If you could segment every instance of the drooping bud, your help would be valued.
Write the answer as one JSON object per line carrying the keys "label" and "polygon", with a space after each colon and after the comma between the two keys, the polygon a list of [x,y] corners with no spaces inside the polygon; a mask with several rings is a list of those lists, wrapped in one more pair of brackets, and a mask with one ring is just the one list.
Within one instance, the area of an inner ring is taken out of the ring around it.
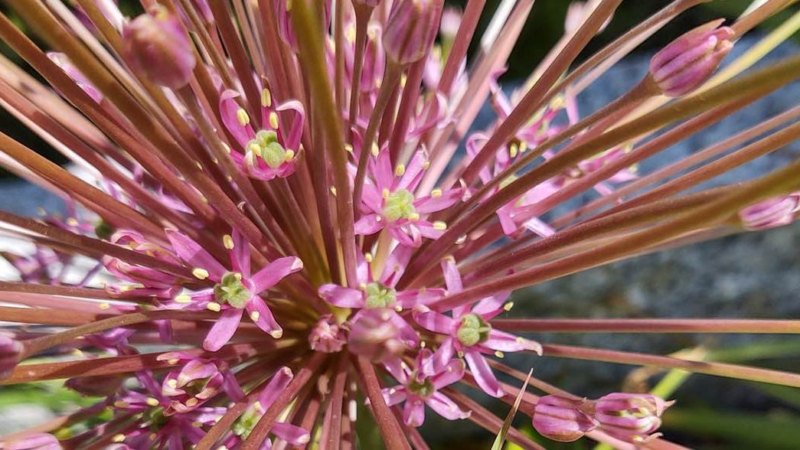
{"label": "drooping bud", "polygon": [[724,19],[719,19],[696,28],[679,37],[653,56],[650,63],[650,75],[664,96],[675,97],[685,95],[698,87],[710,77],[734,45],[730,41],[735,32],[729,27],[719,27]]}
{"label": "drooping bud", "polygon": [[400,335],[400,330],[391,321],[393,311],[383,308],[363,309],[351,327],[348,344],[350,351],[356,354],[363,356],[376,363],[382,362],[388,358],[401,355],[405,348]]}
{"label": "drooping bud", "polygon": [[22,344],[11,335],[3,333],[0,333],[0,380],[6,378],[18,364],[24,348]]}
{"label": "drooping bud", "polygon": [[409,0],[396,3],[386,25],[383,37],[383,43],[388,57],[396,63],[403,65],[417,62],[430,52],[436,36],[438,32],[439,2],[432,0]]}
{"label": "drooping bud", "polygon": [[160,85],[173,89],[184,87],[190,80],[196,62],[191,42],[182,28],[178,19],[167,11],[164,7],[156,6],[147,14],[141,15],[123,28],[123,52],[126,60],[133,70]]}
{"label": "drooping bud", "polygon": [[535,408],[533,418],[533,427],[546,438],[561,442],[571,442],[580,438],[586,433],[598,427],[598,422],[579,408],[584,402],[564,398],[552,395],[548,395],[540,398]]}
{"label": "drooping bud", "polygon": [[9,450],[61,450],[62,448],[57,438],[50,434],[44,433],[33,433],[14,440],[2,443],[2,448]]}
{"label": "drooping bud", "polygon": [[673,402],[667,402],[657,396],[646,394],[613,393],[602,397],[594,402],[594,417],[599,423],[600,428],[610,435],[623,440],[635,443],[644,443],[656,438],[661,434],[655,432],[661,425],[661,415],[666,408],[671,406]]}
{"label": "drooping bud", "polygon": [[786,196],[765,200],[742,209],[738,214],[744,228],[748,230],[761,230],[773,228],[790,224],[794,220],[795,214],[800,208],[800,194],[792,194]]}
{"label": "drooping bud", "polygon": [[344,330],[335,320],[331,314],[321,317],[309,334],[309,343],[312,350],[324,353],[335,353],[341,351],[347,341]]}
{"label": "drooping bud", "polygon": [[89,96],[96,102],[100,102],[104,97],[102,93],[88,80],[81,71],[76,68],[65,54],[56,52],[48,52],[47,54],[48,58],[52,61]]}

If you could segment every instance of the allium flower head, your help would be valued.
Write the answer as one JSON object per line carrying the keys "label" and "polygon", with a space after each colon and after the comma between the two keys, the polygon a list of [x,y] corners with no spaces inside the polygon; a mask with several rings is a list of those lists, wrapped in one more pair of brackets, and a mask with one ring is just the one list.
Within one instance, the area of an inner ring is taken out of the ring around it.
{"label": "allium flower head", "polygon": [[[55,206],[33,218],[0,209],[0,385],[60,381],[84,402],[65,416],[0,440],[2,449],[108,448],[113,449],[260,449],[298,447],[329,449],[428,447],[426,417],[459,420],[527,449],[543,446],[494,413],[513,406],[543,437],[558,441],[593,440],[618,446],[674,446],[658,432],[668,401],[653,395],[613,393],[591,401],[552,384],[545,378],[592,377],[563,370],[563,358],[672,369],[798,387],[798,374],[682,358],[551,343],[551,333],[799,333],[795,321],[623,317],[583,319],[574,307],[548,311],[548,317],[526,317],[530,300],[521,289],[623,259],[740,230],[760,230],[790,223],[797,217],[800,161],[723,186],[732,169],[789,145],[800,136],[797,108],[749,125],[742,132],[684,156],[660,158],[664,167],[640,163],[800,78],[800,56],[750,70],[750,66],[786,35],[784,26],[709,82],[735,40],[792,2],[767,1],[727,27],[716,20],[680,36],[653,57],[649,73],[624,94],[589,114],[582,105],[606,70],[698,1],[677,0],[623,34],[607,25],[622,1],[571,2],[563,37],[530,74],[509,88],[502,77],[534,2],[464,2],[463,12],[445,8],[444,0],[213,0],[147,1],[145,14],[127,18],[115,0],[42,1],[7,0],[0,14],[0,38],[15,58],[0,58],[0,106],[71,162],[65,169],[0,130],[0,167],[54,194]],[[371,414],[382,444],[360,432]],[[593,53],[593,38],[602,31],[611,44]],[[581,292],[590,303],[597,293]]]}

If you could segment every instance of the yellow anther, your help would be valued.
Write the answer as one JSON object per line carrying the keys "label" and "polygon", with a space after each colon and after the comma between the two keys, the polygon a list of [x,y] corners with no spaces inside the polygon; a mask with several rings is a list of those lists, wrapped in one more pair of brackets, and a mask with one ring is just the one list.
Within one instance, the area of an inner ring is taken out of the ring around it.
{"label": "yellow anther", "polygon": [[177,380],[175,379],[169,379],[167,383],[169,387],[174,389],[175,388],[177,387]]}
{"label": "yellow anther", "polygon": [[382,191],[382,197],[385,199],[389,197],[390,196],[390,192],[388,188],[384,188]]}
{"label": "yellow anther", "polygon": [[254,154],[255,155],[261,157],[262,153],[261,146],[256,143],[252,143],[248,146],[248,150]]}
{"label": "yellow anther", "polygon": [[277,130],[279,127],[279,119],[277,113],[273,112],[272,111],[269,115],[269,123],[272,128]]}
{"label": "yellow anther", "polygon": [[66,222],[69,226],[77,226],[79,225],[79,221],[76,219],[71,217],[67,219]]}
{"label": "yellow anther", "polygon": [[180,360],[176,358],[172,358],[167,360],[168,364],[173,365],[179,364]]}
{"label": "yellow anther", "polygon": [[495,354],[496,357],[499,358],[504,358],[504,353],[500,351],[496,351]]}
{"label": "yellow anther", "polygon": [[213,302],[209,302],[206,306],[207,309],[215,312],[219,312],[221,310],[221,306],[219,303]]}
{"label": "yellow anther", "polygon": [[116,443],[120,443],[124,441],[126,438],[124,434],[118,434],[114,436],[113,435],[112,441]]}
{"label": "yellow anther", "polygon": [[190,399],[186,401],[186,406],[191,407],[195,406],[200,402],[195,398],[190,398]]}
{"label": "yellow anther", "polygon": [[366,252],[364,256],[367,263],[372,263],[373,261],[373,256],[370,252]]}
{"label": "yellow anther", "polygon": [[270,333],[269,334],[275,339],[280,339],[283,335],[283,331],[281,330],[276,330]]}
{"label": "yellow anther", "polygon": [[195,165],[199,168],[198,169],[202,170],[203,168],[202,164],[198,161],[195,161]]}
{"label": "yellow anther", "polygon": [[517,144],[512,144],[509,148],[509,155],[511,158],[515,158],[517,155],[519,151],[519,148]]}
{"label": "yellow anther", "polygon": [[177,296],[174,299],[176,303],[185,304],[190,302],[191,301],[191,297],[186,294],[182,294]]}
{"label": "yellow anther", "polygon": [[524,344],[525,343],[525,339],[521,337],[516,337],[516,342],[520,344]]}
{"label": "yellow anther", "polygon": [[353,146],[350,144],[345,144],[345,150],[350,153],[352,153],[354,150]]}
{"label": "yellow anther", "polygon": [[379,155],[380,149],[377,143],[373,143],[371,149],[371,154],[375,157],[377,157]]}
{"label": "yellow anther", "polygon": [[365,283],[360,283],[359,285],[359,289],[363,291],[365,291],[367,288],[367,284]]}
{"label": "yellow anther", "polygon": [[424,170],[427,170],[430,166],[430,161],[425,161],[422,166]]}
{"label": "yellow anther", "polygon": [[503,308],[505,311],[509,311],[513,308],[514,304],[513,302],[508,302],[504,304]]}
{"label": "yellow anther", "polygon": [[405,86],[407,82],[407,76],[408,75],[404,74],[401,76],[401,80],[400,83],[401,87],[405,87]]}
{"label": "yellow anther", "polygon": [[431,197],[436,198],[441,197],[443,193],[442,189],[438,188],[434,189],[433,189],[430,194]]}
{"label": "yellow anther", "polygon": [[285,161],[287,162],[291,161],[294,157],[295,156],[295,152],[292,150],[286,150],[285,155]]}
{"label": "yellow anther", "polygon": [[155,407],[159,405],[159,401],[157,399],[150,397],[151,398],[147,398],[146,401],[147,405],[152,406],[150,407]]}
{"label": "yellow anther", "polygon": [[117,408],[123,408],[121,409],[128,408],[130,404],[124,401],[117,401],[113,404]]}
{"label": "yellow anther", "polygon": [[237,281],[241,281],[243,277],[244,276],[240,273],[236,272],[235,274],[234,272],[234,277]]}
{"label": "yellow anther", "polygon": [[254,404],[254,408],[259,411],[263,412],[264,410],[263,405],[259,402],[261,401],[256,401]]}
{"label": "yellow anther", "polygon": [[226,235],[223,236],[223,244],[225,248],[229,250],[233,250],[235,246],[232,236],[226,234]]}
{"label": "yellow anther", "polygon": [[231,153],[231,149],[230,146],[225,143],[222,143],[222,145],[226,152],[229,154]]}
{"label": "yellow anther", "polygon": [[253,311],[250,315],[250,317],[253,322],[257,322],[258,321],[260,317],[260,313],[257,311]]}
{"label": "yellow anther", "polygon": [[272,103],[272,98],[271,93],[269,89],[263,89],[261,92],[261,103],[262,107],[271,107]]}
{"label": "yellow anther", "polygon": [[201,268],[194,268],[192,271],[192,275],[198,279],[200,280],[204,280],[208,278],[209,274],[210,273],[206,270]]}
{"label": "yellow anther", "polygon": [[332,186],[330,189],[330,191],[333,196],[337,196],[337,190],[336,188]]}
{"label": "yellow anther", "polygon": [[106,310],[110,308],[110,304],[106,302],[103,302],[98,305],[99,308],[103,310]]}
{"label": "yellow anther", "polygon": [[439,231],[443,231],[447,229],[447,225],[445,222],[441,221],[435,221],[433,224],[434,229]]}
{"label": "yellow anther", "polygon": [[528,150],[527,142],[523,141],[520,143],[519,150],[520,151],[518,152],[523,153]]}
{"label": "yellow anther", "polygon": [[415,212],[408,215],[408,219],[412,221],[416,221],[420,219],[420,214]]}
{"label": "yellow anther", "polygon": [[240,125],[244,127],[250,123],[250,119],[248,114],[247,113],[244,109],[240,108],[241,109],[238,109],[236,113],[237,119]]}
{"label": "yellow anther", "polygon": [[400,305],[396,305],[395,308],[396,311],[398,312],[402,312],[403,310],[403,309]]}
{"label": "yellow anther", "polygon": [[406,170],[406,168],[404,164],[398,164],[396,168],[395,169],[394,173],[396,177],[400,177],[403,176]]}

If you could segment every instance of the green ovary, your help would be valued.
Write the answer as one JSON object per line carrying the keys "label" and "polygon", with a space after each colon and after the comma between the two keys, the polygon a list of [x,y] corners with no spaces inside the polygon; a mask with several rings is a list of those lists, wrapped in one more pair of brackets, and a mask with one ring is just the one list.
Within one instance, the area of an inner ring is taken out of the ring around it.
{"label": "green ovary", "polygon": [[394,306],[396,299],[396,293],[395,289],[387,287],[380,283],[372,283],[366,286],[366,304],[367,308],[385,308]]}
{"label": "green ovary", "polygon": [[430,380],[426,378],[421,382],[417,380],[416,374],[412,375],[412,380],[407,387],[408,391],[413,394],[417,395],[422,398],[427,398],[435,392],[435,388],[433,384]]}
{"label": "green ovary", "polygon": [[238,309],[243,309],[253,294],[247,288],[242,281],[241,274],[235,273],[229,273],[224,275],[220,283],[214,286],[214,294],[218,303],[223,304],[227,303]]}
{"label": "green ovary", "polygon": [[261,130],[256,135],[255,139],[248,142],[247,149],[253,152],[257,155],[261,157],[270,168],[275,169],[279,168],[287,159],[288,152],[283,147],[277,140],[277,134],[273,131]]}
{"label": "green ovary", "polygon": [[461,323],[457,332],[457,338],[462,345],[469,347],[479,344],[488,340],[491,330],[491,326],[486,322],[477,314],[468,314],[461,318]]}
{"label": "green ovary", "polygon": [[402,219],[410,219],[417,215],[414,205],[414,196],[408,191],[404,189],[400,189],[389,194],[385,199],[385,205],[383,210],[383,214],[387,221],[393,222]]}

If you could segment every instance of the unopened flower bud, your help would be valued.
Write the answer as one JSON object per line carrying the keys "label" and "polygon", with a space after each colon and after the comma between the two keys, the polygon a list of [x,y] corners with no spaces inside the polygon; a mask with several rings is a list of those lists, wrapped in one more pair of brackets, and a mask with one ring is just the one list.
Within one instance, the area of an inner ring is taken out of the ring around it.
{"label": "unopened flower bud", "polygon": [[3,379],[9,375],[18,364],[23,350],[24,349],[23,345],[12,336],[4,333],[0,333],[0,379]]}
{"label": "unopened flower bud", "polygon": [[685,95],[700,86],[710,77],[734,45],[729,41],[735,33],[730,27],[719,27],[724,19],[720,19],[703,25],[692,30],[679,37],[653,56],[650,63],[650,75],[664,96],[675,97]]}
{"label": "unopened flower bud", "polygon": [[383,37],[383,43],[388,57],[396,63],[403,65],[419,61],[430,52],[438,31],[438,2],[434,0],[407,0],[400,2],[394,7],[386,25]]}
{"label": "unopened flower bud", "polygon": [[363,356],[372,361],[378,363],[392,357],[401,355],[405,348],[401,338],[399,329],[391,322],[392,310],[383,308],[364,309],[352,325],[349,337],[348,345],[351,352]]}
{"label": "unopened flower bud", "polygon": [[765,200],[742,209],[738,214],[744,228],[748,230],[762,230],[786,225],[790,224],[794,220],[795,214],[800,208],[800,194],[792,194],[786,196]]}
{"label": "unopened flower bud", "polygon": [[665,401],[659,397],[648,394],[613,393],[602,397],[594,403],[594,417],[599,423],[601,429],[610,435],[619,439],[635,443],[648,442],[661,434],[653,434],[661,425],[661,416],[664,410],[673,403]]}
{"label": "unopened flower bud", "polygon": [[585,402],[558,397],[551,394],[540,398],[535,408],[533,418],[533,427],[546,438],[561,442],[572,442],[582,437],[585,433],[593,430],[598,426],[598,422],[579,408]]}
{"label": "unopened flower bud", "polygon": [[157,6],[151,10],[151,14],[143,14],[124,27],[123,34],[124,45],[123,50],[126,60],[133,70],[162,86],[174,89],[182,88],[189,83],[196,62],[191,42],[182,28],[178,19],[161,6]]}
{"label": "unopened flower bud", "polygon": [[309,343],[312,350],[324,353],[335,353],[341,351],[346,343],[346,338],[344,330],[335,320],[331,315],[326,315],[319,319],[319,320],[309,334]]}
{"label": "unopened flower bud", "polygon": [[9,450],[60,450],[62,447],[57,438],[50,434],[42,433],[34,433],[23,437],[6,442],[3,442],[1,448]]}

